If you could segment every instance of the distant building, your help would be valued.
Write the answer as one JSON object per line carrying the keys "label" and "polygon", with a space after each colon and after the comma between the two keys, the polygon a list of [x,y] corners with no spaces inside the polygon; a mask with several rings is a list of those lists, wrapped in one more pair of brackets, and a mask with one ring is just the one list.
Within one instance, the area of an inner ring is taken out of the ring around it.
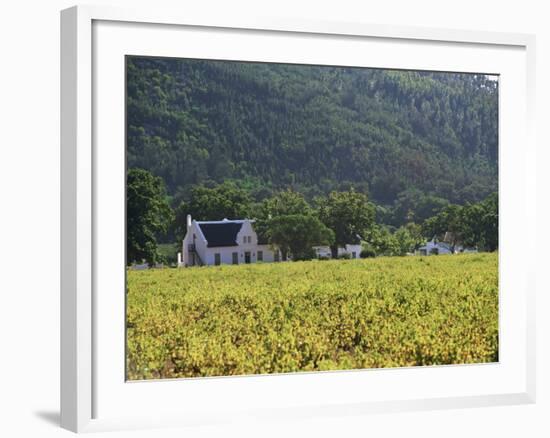
{"label": "distant building", "polygon": [[[345,247],[338,247],[338,257],[344,256],[348,256],[353,259],[360,258],[360,254],[362,250],[361,244],[346,244]],[[329,246],[315,246],[313,248],[318,258],[331,258],[332,254],[331,250]]]}
{"label": "distant building", "polygon": [[[419,247],[415,252],[415,255],[442,255],[446,254],[469,253],[476,253],[479,251],[475,248],[464,247],[461,245],[453,245],[447,241],[438,241],[436,237],[434,236],[431,241],[427,242],[424,246]],[[445,240],[448,240],[449,233],[445,233]]]}
{"label": "distant building", "polygon": [[454,254],[454,249],[450,244],[446,242],[438,242],[434,237],[433,239],[417,249],[416,254],[421,255],[433,255]]}

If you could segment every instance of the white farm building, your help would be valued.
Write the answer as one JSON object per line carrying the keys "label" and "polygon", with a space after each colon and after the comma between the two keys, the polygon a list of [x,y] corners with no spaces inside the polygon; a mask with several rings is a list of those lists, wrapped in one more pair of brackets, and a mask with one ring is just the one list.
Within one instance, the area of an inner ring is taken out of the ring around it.
{"label": "white farm building", "polygon": [[470,253],[476,253],[478,252],[477,248],[462,247],[462,245],[451,245],[450,243],[443,241],[443,242],[436,240],[438,239],[434,236],[431,241],[428,241],[425,245],[418,248],[415,252],[415,254],[420,255],[442,255],[447,254]]}
{"label": "white farm building", "polygon": [[243,264],[259,262],[269,262],[280,261],[280,252],[272,249],[266,242],[259,242],[258,237],[252,226],[254,220],[244,219],[240,220],[200,221],[193,220],[189,214],[187,220],[187,232],[182,244],[182,252],[178,254],[178,266],[195,266],[229,264]]}
{"label": "white farm building", "polygon": [[[246,219],[211,221],[194,221],[189,214],[187,220],[187,231],[182,243],[182,252],[178,254],[178,266],[182,267],[210,265],[233,264],[244,264],[260,262],[277,262],[281,260],[281,252],[267,243],[260,241],[253,227],[254,220]],[[360,258],[361,244],[356,245],[347,245],[343,248],[339,248],[338,255],[349,254],[350,258]],[[313,247],[318,257],[330,257],[330,247]]]}
{"label": "white farm building", "polygon": [[[361,244],[346,244],[345,247],[338,247],[338,257],[347,256],[352,259],[359,258],[362,250]],[[318,258],[332,258],[331,248],[328,246],[315,246],[313,248]]]}

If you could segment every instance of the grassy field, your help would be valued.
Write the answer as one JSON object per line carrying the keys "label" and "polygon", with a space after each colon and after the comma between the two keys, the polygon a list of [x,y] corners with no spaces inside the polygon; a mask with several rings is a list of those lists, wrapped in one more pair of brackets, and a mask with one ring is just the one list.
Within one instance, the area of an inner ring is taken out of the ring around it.
{"label": "grassy field", "polygon": [[498,255],[494,253],[427,257],[394,257],[359,260],[319,261],[137,271],[128,271],[127,350],[128,379],[212,376],[385,367],[491,362],[498,361]]}

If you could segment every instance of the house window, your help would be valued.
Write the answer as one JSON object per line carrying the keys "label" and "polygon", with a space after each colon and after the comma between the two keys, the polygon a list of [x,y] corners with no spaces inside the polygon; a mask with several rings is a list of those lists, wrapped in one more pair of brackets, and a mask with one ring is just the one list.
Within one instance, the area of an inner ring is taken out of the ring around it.
{"label": "house window", "polygon": [[248,242],[250,245],[251,241],[251,236],[248,236]]}
{"label": "house window", "polygon": [[263,251],[258,251],[257,254],[257,261],[263,261]]}
{"label": "house window", "polygon": [[238,264],[238,252],[233,252],[232,255],[232,264]]}
{"label": "house window", "polygon": [[221,254],[219,253],[215,253],[214,256],[215,265],[220,265],[221,263]]}
{"label": "house window", "polygon": [[247,242],[247,236],[243,236],[243,244],[246,244]]}

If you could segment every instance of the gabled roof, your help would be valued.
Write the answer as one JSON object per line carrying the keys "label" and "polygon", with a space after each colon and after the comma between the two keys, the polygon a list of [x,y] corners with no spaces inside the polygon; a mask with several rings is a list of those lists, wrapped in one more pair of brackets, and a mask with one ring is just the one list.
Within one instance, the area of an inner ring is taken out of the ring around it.
{"label": "gabled roof", "polygon": [[237,246],[237,235],[241,229],[243,222],[242,220],[234,221],[225,220],[221,221],[213,221],[197,222],[197,224],[200,228],[207,242],[207,247],[222,247]]}

